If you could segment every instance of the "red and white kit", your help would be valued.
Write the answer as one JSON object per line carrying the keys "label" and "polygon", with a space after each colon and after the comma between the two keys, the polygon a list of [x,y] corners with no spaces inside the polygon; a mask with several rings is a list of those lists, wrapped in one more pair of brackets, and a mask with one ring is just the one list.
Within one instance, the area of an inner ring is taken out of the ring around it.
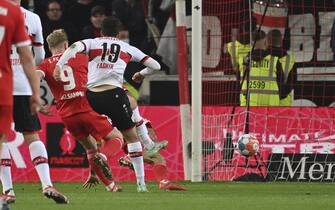
{"label": "red and white kit", "polygon": [[111,85],[122,88],[123,82],[124,81],[123,76],[128,62],[133,61],[143,63],[150,57],[148,56],[138,49],[114,37],[101,37],[99,38],[82,40],[81,42],[84,46],[84,52],[88,55],[90,59],[89,66],[88,84],[87,84],[89,88],[94,87],[101,85]]}
{"label": "red and white kit", "polygon": [[25,29],[24,20],[23,16],[21,12],[20,8],[7,1],[0,1],[0,85],[0,126],[0,132],[5,134],[9,132],[12,120],[13,90],[13,75],[12,70],[10,64],[10,57],[11,47],[13,43],[16,47],[22,47],[30,45],[30,40]]}
{"label": "red and white kit", "polygon": [[42,72],[56,100],[56,108],[64,123],[70,132],[79,140],[85,138],[90,134],[96,139],[100,140],[113,130],[112,124],[110,122],[107,117],[98,114],[92,110],[85,96],[86,87],[85,86],[87,82],[87,65],[88,61],[87,56],[78,53],[75,58],[70,59],[67,64],[63,66],[63,72],[61,76],[62,82],[55,81],[52,75],[56,64],[61,56],[60,54],[44,60],[44,62],[38,67],[38,71]]}

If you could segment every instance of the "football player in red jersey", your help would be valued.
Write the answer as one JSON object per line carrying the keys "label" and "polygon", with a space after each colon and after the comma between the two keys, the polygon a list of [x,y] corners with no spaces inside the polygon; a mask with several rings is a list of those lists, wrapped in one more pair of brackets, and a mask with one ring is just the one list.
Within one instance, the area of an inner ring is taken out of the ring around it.
{"label": "football player in red jersey", "polygon": [[54,30],[47,38],[48,45],[53,56],[44,60],[37,70],[47,82],[56,100],[56,108],[64,124],[72,135],[85,147],[90,165],[91,169],[96,173],[98,177],[105,185],[107,190],[111,192],[121,191],[120,187],[116,185],[112,177],[112,173],[104,156],[98,153],[97,147],[92,137],[96,139],[103,139],[110,144],[123,144],[122,134],[116,129],[114,129],[108,118],[93,111],[89,104],[85,95],[88,69],[87,71],[88,57],[83,54],[78,54],[64,65],[61,77],[61,81],[56,81],[53,76],[55,66],[62,54],[68,48],[68,39],[66,33],[62,30]]}
{"label": "football player in red jersey", "polygon": [[[12,121],[13,107],[13,74],[10,63],[10,56],[12,45],[18,48],[17,49],[18,55],[23,68],[24,73],[27,77],[29,85],[32,90],[32,96],[30,102],[30,112],[35,113],[40,109],[41,105],[39,90],[39,86],[40,84],[38,78],[35,73],[35,64],[30,47],[31,42],[25,28],[24,19],[19,7],[7,1],[0,1],[0,85],[0,135],[0,151],[2,150],[1,145],[6,141],[6,136],[10,130]],[[7,197],[1,197],[3,206],[7,202]]]}
{"label": "football player in red jersey", "polygon": [[41,104],[39,92],[39,80],[34,71],[35,65],[32,53],[30,49],[30,40],[25,29],[24,20],[20,8],[7,1],[0,1],[0,84],[0,124],[0,143],[4,142],[7,134],[10,130],[12,120],[13,92],[13,73],[10,66],[10,54],[13,43],[17,48],[24,71],[27,76],[30,85],[32,89],[31,108],[31,112],[37,112],[40,108]]}
{"label": "football player in red jersey", "polygon": [[[30,108],[30,101],[32,92],[26,76],[24,73],[19,57],[16,46],[13,44],[10,56],[14,82],[13,91],[14,98],[13,111],[14,130],[22,134],[25,142],[29,148],[30,158],[38,175],[42,188],[42,193],[45,197],[50,198],[57,202],[59,202],[63,196],[60,192],[56,190],[50,176],[50,171],[48,161],[48,156],[46,148],[44,144],[41,140],[38,133],[41,129],[40,122],[37,113],[31,113]],[[37,66],[43,61],[45,54],[43,44],[43,37],[41,21],[38,15],[22,7],[20,8],[25,21],[25,28],[31,40],[31,47],[34,53],[34,59]],[[14,203],[16,199],[11,172],[12,159],[9,147],[7,143],[3,143],[0,158],[0,173],[2,185],[2,190],[3,194],[0,196],[3,198],[9,203]],[[20,6],[21,0],[10,0],[16,5]]]}

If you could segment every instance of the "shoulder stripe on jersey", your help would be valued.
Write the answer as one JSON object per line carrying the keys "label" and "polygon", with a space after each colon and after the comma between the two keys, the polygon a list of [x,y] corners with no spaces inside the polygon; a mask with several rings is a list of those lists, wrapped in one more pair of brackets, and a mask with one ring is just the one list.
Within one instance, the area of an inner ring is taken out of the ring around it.
{"label": "shoulder stripe on jersey", "polygon": [[102,53],[102,49],[91,49],[88,54],[89,56],[89,60],[93,60],[95,58],[99,56],[101,56]]}
{"label": "shoulder stripe on jersey", "polygon": [[86,52],[87,49],[86,45],[83,41],[79,41],[84,45],[84,49],[83,52]]}
{"label": "shoulder stripe on jersey", "polygon": [[139,62],[142,64],[151,57],[147,56],[146,56]]}
{"label": "shoulder stripe on jersey", "polygon": [[33,42],[32,45],[36,47],[45,46],[41,43]]}
{"label": "shoulder stripe on jersey", "polygon": [[128,53],[126,52],[121,51],[120,55],[120,59],[122,59],[127,65],[131,59],[132,56]]}
{"label": "shoulder stripe on jersey", "polygon": [[21,47],[30,46],[31,45],[31,41],[30,40],[26,40],[26,41],[19,42],[14,45],[17,47]]}

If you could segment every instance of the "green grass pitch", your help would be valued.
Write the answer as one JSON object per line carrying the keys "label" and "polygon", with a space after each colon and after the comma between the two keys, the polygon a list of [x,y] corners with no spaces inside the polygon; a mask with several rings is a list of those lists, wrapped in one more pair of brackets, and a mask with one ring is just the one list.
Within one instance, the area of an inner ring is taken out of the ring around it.
{"label": "green grass pitch", "polygon": [[149,193],[137,193],[135,183],[120,183],[124,190],[119,193],[107,193],[101,185],[94,189],[86,190],[82,189],[80,183],[56,183],[57,188],[68,196],[70,200],[70,204],[66,205],[57,205],[51,200],[43,198],[40,189],[40,185],[36,183],[15,183],[15,189],[17,198],[16,203],[11,205],[11,210],[152,210],[239,210],[251,210],[255,209],[260,210],[328,210],[335,209],[335,185],[330,183],[261,183],[213,182],[193,183],[185,182],[183,183],[188,189],[188,191],[182,192],[168,192],[159,190],[156,183],[148,183]]}

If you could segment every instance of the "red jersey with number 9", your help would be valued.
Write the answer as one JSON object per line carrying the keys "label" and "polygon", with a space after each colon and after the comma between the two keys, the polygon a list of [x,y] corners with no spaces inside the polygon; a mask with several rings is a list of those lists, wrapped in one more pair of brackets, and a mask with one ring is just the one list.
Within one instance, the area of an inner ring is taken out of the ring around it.
{"label": "red jersey with number 9", "polygon": [[23,16],[19,7],[8,1],[1,0],[0,3],[0,105],[7,105],[11,106],[13,103],[13,74],[11,68],[10,59],[10,55],[12,44],[18,47],[22,47],[30,45],[30,40],[25,28],[25,24]]}
{"label": "red jersey with number 9", "polygon": [[71,58],[65,66],[64,64],[63,71],[64,73],[61,74],[61,81],[56,81],[53,77],[53,72],[56,65],[58,61],[62,54],[59,54],[46,59],[43,62],[37,69],[44,75],[44,78],[48,84],[54,97],[56,101],[56,108],[62,118],[68,117],[78,113],[93,111],[89,104],[85,95],[86,89],[88,69],[87,70],[88,61],[88,57],[83,54],[77,54],[75,58]]}

